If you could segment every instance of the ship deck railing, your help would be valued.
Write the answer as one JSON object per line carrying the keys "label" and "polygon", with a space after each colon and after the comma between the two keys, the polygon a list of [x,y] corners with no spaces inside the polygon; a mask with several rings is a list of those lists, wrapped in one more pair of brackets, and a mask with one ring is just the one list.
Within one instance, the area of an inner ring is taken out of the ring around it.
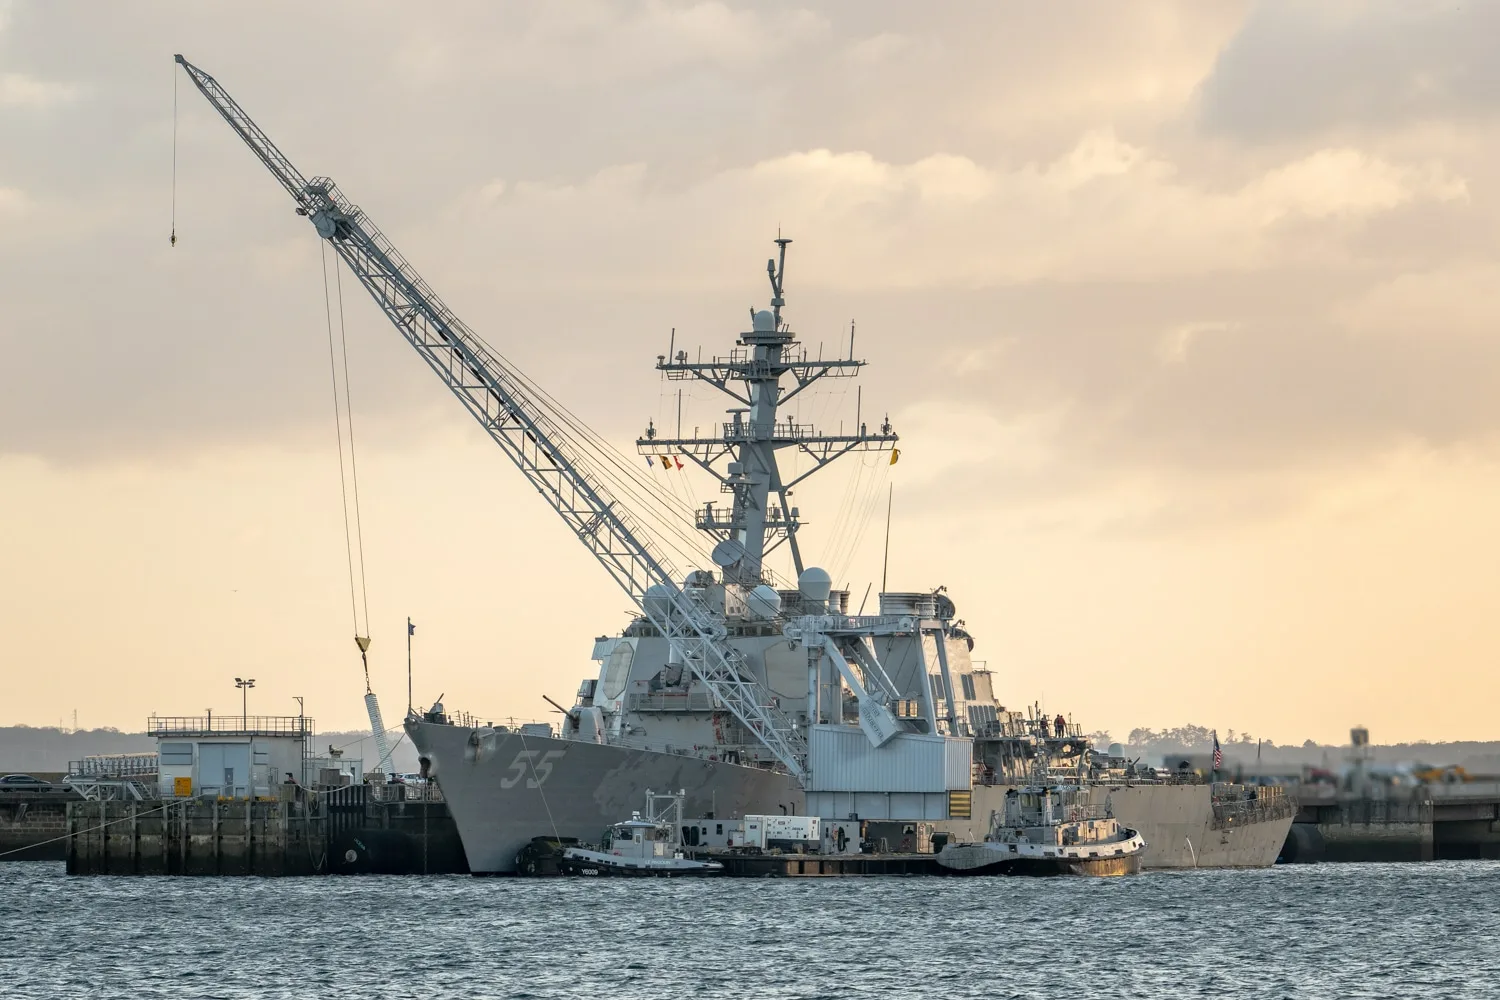
{"label": "ship deck railing", "polygon": [[[728,742],[709,745],[664,743],[631,736],[609,736],[605,741],[607,745],[626,749],[645,750],[710,760],[722,761],[731,758],[745,764],[770,764],[775,762],[764,744],[747,735],[743,742]],[[518,735],[524,739],[531,735],[520,731],[522,725],[535,724],[511,718],[489,722],[471,714],[449,713],[449,724],[465,728],[491,727],[502,735]],[[553,738],[570,739],[554,732]],[[633,695],[629,697],[653,697],[650,695]],[[736,724],[727,722],[726,729]]]}
{"label": "ship deck railing", "polygon": [[1274,797],[1220,801],[1213,802],[1211,828],[1216,830],[1286,819],[1295,815],[1297,807],[1293,801],[1283,795]]}
{"label": "ship deck railing", "polygon": [[1062,733],[1058,734],[1050,722],[1044,734],[1039,720],[1021,720],[993,719],[985,722],[977,728],[975,734],[976,738],[990,740],[1035,741],[1039,740],[1060,741],[1084,740],[1085,736],[1081,724],[1071,723],[1066,724]]}
{"label": "ship deck railing", "polygon": [[643,750],[721,761],[733,756],[743,763],[749,764],[772,761],[765,746],[758,742],[683,745],[664,743],[637,738],[611,736],[607,741],[607,745],[627,749]]}
{"label": "ship deck railing", "polygon": [[445,801],[439,786],[429,782],[412,783],[408,782],[371,782],[363,786],[371,800],[385,802],[424,802],[435,803]]}

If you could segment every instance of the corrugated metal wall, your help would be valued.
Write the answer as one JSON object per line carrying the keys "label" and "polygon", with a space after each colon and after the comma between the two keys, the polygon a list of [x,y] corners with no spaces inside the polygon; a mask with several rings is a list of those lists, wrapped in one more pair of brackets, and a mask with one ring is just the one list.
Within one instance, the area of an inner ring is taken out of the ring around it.
{"label": "corrugated metal wall", "polygon": [[972,744],[967,740],[902,733],[881,748],[874,747],[859,729],[853,727],[817,726],[811,730],[809,745],[811,772],[808,791],[944,793],[951,789],[967,789],[970,783]]}

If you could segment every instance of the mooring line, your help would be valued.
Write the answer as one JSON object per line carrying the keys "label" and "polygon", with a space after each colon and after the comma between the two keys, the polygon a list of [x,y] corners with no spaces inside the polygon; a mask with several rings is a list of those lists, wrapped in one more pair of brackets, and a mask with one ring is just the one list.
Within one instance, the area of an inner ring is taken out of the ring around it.
{"label": "mooring line", "polygon": [[98,826],[65,834],[64,835],[0,853],[0,857],[32,850],[36,848],[86,834],[99,831],[116,824],[140,818],[170,808],[178,803],[174,801],[144,812],[109,821]]}

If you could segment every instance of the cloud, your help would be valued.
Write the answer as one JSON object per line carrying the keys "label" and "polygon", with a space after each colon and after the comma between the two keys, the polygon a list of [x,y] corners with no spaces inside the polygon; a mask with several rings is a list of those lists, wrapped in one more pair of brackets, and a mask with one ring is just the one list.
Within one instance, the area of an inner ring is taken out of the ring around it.
{"label": "cloud", "polygon": [[1158,346],[1158,355],[1164,363],[1181,364],[1186,362],[1192,345],[1205,335],[1233,330],[1234,324],[1220,320],[1193,322],[1177,325],[1164,334]]}
{"label": "cloud", "polygon": [[1357,336],[1397,338],[1415,346],[1450,340],[1491,339],[1500,331],[1500,301],[1494,293],[1500,286],[1500,264],[1476,263],[1443,269],[1404,273],[1374,286],[1359,297],[1336,307],[1335,316],[1343,327]]}
{"label": "cloud", "polygon": [[[188,449],[234,439],[321,433],[326,403],[320,355],[323,305],[313,242],[259,166],[188,88],[180,117],[179,247],[164,246],[171,120],[153,41],[180,20],[185,40],[304,169],[333,172],[459,312],[547,384],[567,384],[595,420],[633,431],[637,365],[675,325],[711,350],[726,343],[747,303],[763,299],[766,240],[780,227],[793,238],[789,314],[811,345],[842,340],[853,315],[879,381],[894,357],[901,381],[865,389],[898,409],[937,400],[990,413],[995,441],[1019,427],[1093,469],[1276,469],[1374,448],[1402,433],[1446,439],[1491,425],[1473,378],[1486,359],[1453,298],[1471,290],[1406,285],[1402,307],[1363,299],[1405,275],[1462,274],[1493,247],[1489,170],[1497,144],[1485,128],[1444,129],[1396,143],[1382,130],[1226,144],[1194,131],[1209,74],[1222,75],[1271,13],[1161,4],[1078,21],[1063,7],[977,12],[949,6],[768,7],[644,2],[519,6],[457,3],[436,19],[402,12],[348,23],[359,44],[330,64],[312,41],[284,40],[307,74],[264,74],[258,54],[278,33],[277,7],[225,40],[219,18],[201,7],[75,24],[43,7],[7,28],[8,52],[39,51],[66,32],[73,64],[15,66],[31,79],[69,78],[92,97],[56,128],[16,115],[34,133],[11,146],[0,256],[24,294],[11,307],[11,329],[66,329],[66,336],[18,338],[0,382],[0,448],[50,455]],[[367,304],[348,295],[361,409],[393,429],[448,405]],[[1014,488],[1088,489],[1064,462]],[[1393,325],[1432,332],[1417,360]],[[115,157],[86,155],[105,141]]]}
{"label": "cloud", "polygon": [[[900,408],[893,418],[908,458],[902,472],[903,483],[918,488],[950,481],[954,475],[970,475],[978,469],[1003,478],[1034,476],[1054,469],[1061,457],[1056,448],[1058,431],[1067,416],[1063,411],[1025,413],[1009,420],[977,401],[933,399]],[[956,435],[962,438],[963,447],[953,447]]]}
{"label": "cloud", "polygon": [[[1322,149],[1280,164],[1230,190],[1195,178],[1170,160],[1104,130],[1087,133],[1052,162],[1013,165],[979,162],[967,156],[937,152],[906,163],[881,160],[867,151],[804,150],[724,170],[688,186],[666,184],[646,162],[611,166],[575,183],[517,181],[502,200],[481,192],[474,207],[484,222],[500,230],[521,235],[540,251],[539,259],[619,246],[655,229],[672,236],[643,260],[658,277],[673,281],[680,268],[694,267],[701,277],[739,280],[738,245],[724,234],[751,236],[773,219],[802,243],[800,265],[838,287],[983,285],[989,283],[1189,275],[1224,269],[1248,269],[1320,251],[1303,226],[1354,224],[1407,204],[1466,200],[1468,184],[1436,160],[1402,164],[1351,148]],[[604,282],[653,280],[613,258],[591,270]]]}
{"label": "cloud", "polygon": [[561,83],[573,90],[606,80],[619,83],[659,79],[708,67],[741,74],[787,57],[787,50],[813,42],[825,34],[829,25],[824,17],[800,7],[775,11],[736,7],[714,0],[682,4],[648,0],[636,3],[587,2],[537,5],[521,13],[483,6],[460,10],[456,15],[468,30],[456,33],[429,25],[397,48],[396,65],[416,83],[430,85],[476,76],[525,82],[529,86]]}
{"label": "cloud", "polygon": [[1316,3],[1275,0],[1256,4],[1243,27],[1224,48],[1200,90],[1199,123],[1205,130],[1253,139],[1281,139],[1333,130],[1384,130],[1409,122],[1439,119],[1492,117],[1500,107],[1500,62],[1493,58],[1494,39],[1500,36],[1500,7],[1494,4],[1401,0],[1360,3],[1338,0]]}
{"label": "cloud", "polygon": [[1408,166],[1388,163],[1352,148],[1324,149],[1293,163],[1271,170],[1251,186],[1251,196],[1262,208],[1266,222],[1292,213],[1315,219],[1358,216],[1387,211],[1414,200],[1450,201],[1467,199],[1468,187],[1464,179],[1452,175],[1441,163],[1431,162]]}
{"label": "cloud", "polygon": [[45,81],[21,73],[9,72],[0,74],[0,107],[9,107],[41,110],[72,102],[77,99],[81,89],[75,85]]}

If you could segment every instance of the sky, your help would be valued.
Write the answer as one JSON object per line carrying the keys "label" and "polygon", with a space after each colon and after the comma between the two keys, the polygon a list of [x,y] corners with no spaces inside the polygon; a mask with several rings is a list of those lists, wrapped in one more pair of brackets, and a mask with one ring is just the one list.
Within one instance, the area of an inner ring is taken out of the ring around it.
{"label": "sky", "polygon": [[[947,587],[1008,707],[1036,704],[1113,733],[1194,723],[1287,742],[1340,741],[1359,723],[1378,741],[1496,738],[1500,527],[1490,513],[1500,489],[1500,204],[1500,64],[1489,55],[1500,6],[1423,2],[1045,4],[688,2],[205,4],[0,1],[0,724],[141,727],[147,715],[239,709],[235,676],[256,677],[250,712],[296,714],[295,695],[327,730],[362,725],[364,690],[351,606],[319,240],[276,183],[171,62],[179,51],[223,84],[306,175],[332,175],[468,323],[626,455],[647,421],[676,422],[677,396],[651,367],[668,345],[723,352],[768,295],[763,264],[779,231],[790,237],[785,316],[810,350],[844,351],[854,321],[863,377],[801,401],[797,417],[829,426],[890,414],[902,460],[846,459],[800,492],[804,550],[858,596],[880,579],[887,489],[892,589]],[[630,604],[345,275],[344,298],[374,687],[392,723],[406,705],[406,617],[412,618],[414,697],[492,718],[541,719],[592,673],[591,640],[625,626]],[[686,503],[719,498],[707,477],[673,471],[655,484]],[[684,425],[721,420],[723,404],[698,391],[684,398]]]}

